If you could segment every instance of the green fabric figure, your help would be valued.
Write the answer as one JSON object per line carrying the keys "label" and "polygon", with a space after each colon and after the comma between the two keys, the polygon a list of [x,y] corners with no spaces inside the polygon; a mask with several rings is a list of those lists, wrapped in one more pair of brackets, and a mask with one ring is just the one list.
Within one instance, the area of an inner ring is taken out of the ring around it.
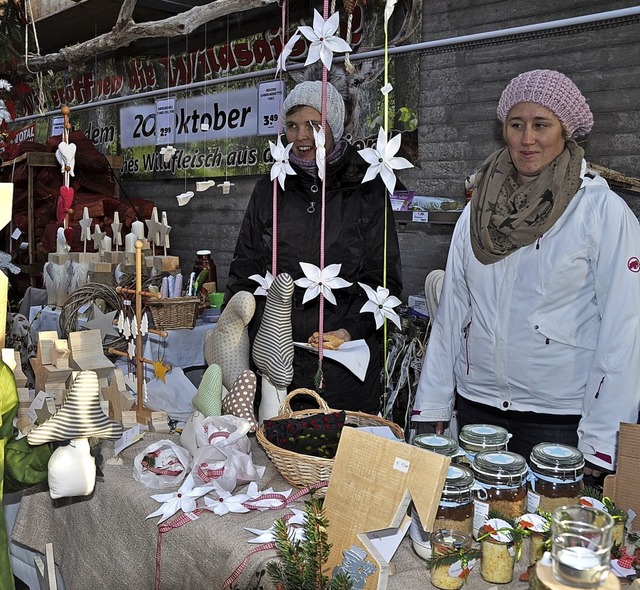
{"label": "green fabric figure", "polygon": [[[0,360],[0,502],[5,488],[9,492],[17,491],[47,480],[47,464],[52,451],[49,445],[29,446],[26,437],[16,441],[17,430],[13,425],[13,421],[17,413],[19,402],[15,378],[13,372],[4,362]],[[15,590],[14,581],[9,559],[8,536],[4,516],[4,511],[0,509],[0,590]]]}

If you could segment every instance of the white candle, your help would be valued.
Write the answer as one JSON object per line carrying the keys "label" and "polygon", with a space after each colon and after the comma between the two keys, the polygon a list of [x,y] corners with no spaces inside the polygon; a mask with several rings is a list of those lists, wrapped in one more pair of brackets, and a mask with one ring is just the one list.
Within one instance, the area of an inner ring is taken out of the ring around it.
{"label": "white candle", "polygon": [[102,251],[105,252],[111,252],[112,250],[112,238],[109,236],[105,236],[102,241]]}
{"label": "white candle", "polygon": [[125,238],[125,253],[135,254],[136,250],[135,248],[135,244],[139,237],[134,233],[128,233]]}
{"label": "white candle", "polygon": [[143,240],[144,240],[145,236],[144,230],[145,224],[141,221],[137,220],[132,223],[131,230],[137,237],[138,239]]}

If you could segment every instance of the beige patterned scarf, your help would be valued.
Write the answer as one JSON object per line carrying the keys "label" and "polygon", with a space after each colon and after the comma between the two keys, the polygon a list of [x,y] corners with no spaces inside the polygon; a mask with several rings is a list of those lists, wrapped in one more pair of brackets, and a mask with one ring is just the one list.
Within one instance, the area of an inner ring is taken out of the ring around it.
{"label": "beige patterned scarf", "polygon": [[532,181],[518,186],[515,170],[507,148],[494,152],[484,163],[478,175],[478,181],[471,200],[471,242],[475,256],[482,264],[491,264],[500,260],[519,248],[533,243],[553,226],[565,210],[581,185],[581,168],[584,151],[572,138],[566,142],[564,151]]}

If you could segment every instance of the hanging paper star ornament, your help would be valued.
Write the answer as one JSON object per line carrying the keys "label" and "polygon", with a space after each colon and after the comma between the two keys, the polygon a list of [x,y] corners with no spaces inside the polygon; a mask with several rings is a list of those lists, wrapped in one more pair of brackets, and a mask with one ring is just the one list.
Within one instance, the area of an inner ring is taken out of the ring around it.
{"label": "hanging paper star ornament", "polygon": [[339,26],[339,13],[335,12],[330,18],[325,21],[321,14],[316,10],[314,10],[313,28],[308,26],[302,26],[298,29],[311,43],[308,52],[308,56],[304,66],[310,65],[320,59],[326,68],[330,71],[334,52],[342,53],[347,52],[351,52],[351,48],[347,42],[335,34]]}
{"label": "hanging paper star ornament", "polygon": [[397,134],[388,141],[386,131],[381,127],[378,133],[377,143],[375,148],[366,148],[359,151],[360,156],[370,165],[362,181],[364,183],[374,179],[379,173],[383,181],[389,192],[393,193],[396,182],[396,178],[394,170],[404,169],[414,167],[409,161],[402,157],[395,156],[399,149],[401,144],[401,135]]}
{"label": "hanging paper star ornament", "polygon": [[177,151],[172,145],[168,145],[168,146],[163,147],[160,149],[160,153],[163,157],[163,162],[166,163],[170,162],[170,161]]}
{"label": "hanging paper star ornament", "polygon": [[196,508],[196,500],[201,497],[212,491],[212,486],[195,486],[193,475],[189,473],[180,487],[177,491],[165,494],[152,495],[151,498],[163,504],[156,511],[148,515],[146,519],[152,518],[156,516],[160,516],[159,524],[163,522],[181,510],[185,513],[193,512]]}
{"label": "hanging paper star ornament", "polygon": [[251,275],[249,279],[257,282],[259,285],[254,292],[254,295],[261,295],[266,296],[273,282],[274,278],[271,273],[267,271],[264,277],[257,274]]}
{"label": "hanging paper star ornament", "polygon": [[316,150],[316,164],[318,168],[318,175],[320,180],[324,180],[325,170],[326,151],[325,144],[326,139],[324,130],[320,127],[316,129],[316,125],[312,125]]}
{"label": "hanging paper star ornament", "polygon": [[286,61],[292,52],[295,45],[302,36],[296,32],[288,41],[285,45],[278,59],[277,64],[276,71],[275,75],[277,76],[280,71],[286,71]]}
{"label": "hanging paper star ornament", "polygon": [[285,181],[287,174],[296,175],[296,173],[289,163],[289,156],[293,143],[289,144],[285,147],[282,143],[280,134],[275,145],[272,141],[269,141],[270,151],[274,161],[271,170],[270,177],[272,182],[276,177],[283,191],[285,187]]}
{"label": "hanging paper star ornament", "polygon": [[336,299],[331,290],[350,286],[353,284],[337,276],[341,269],[341,264],[332,264],[321,269],[314,265],[309,263],[299,262],[300,265],[306,277],[294,281],[295,284],[306,289],[303,299],[303,304],[315,298],[321,293],[331,303],[336,304]]}
{"label": "hanging paper star ornament", "polygon": [[392,309],[401,304],[401,300],[390,294],[389,289],[379,286],[375,291],[370,286],[363,283],[358,283],[366,293],[369,299],[361,308],[360,312],[373,312],[376,324],[376,328],[380,328],[383,324],[385,317],[393,322],[401,329],[401,325],[399,315]]}

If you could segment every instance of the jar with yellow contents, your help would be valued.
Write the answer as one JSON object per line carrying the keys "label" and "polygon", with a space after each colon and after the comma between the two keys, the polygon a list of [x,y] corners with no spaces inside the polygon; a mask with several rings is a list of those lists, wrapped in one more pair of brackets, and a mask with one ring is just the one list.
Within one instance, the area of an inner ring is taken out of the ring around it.
{"label": "jar with yellow contents", "polygon": [[475,478],[474,493],[474,513],[473,534],[477,539],[478,531],[485,523],[491,510],[497,511],[506,518],[513,519],[517,518],[525,513],[526,503],[526,481],[528,473],[528,467],[526,461],[521,455],[506,451],[497,452],[483,451],[476,454],[471,467]]}
{"label": "jar with yellow contents", "polygon": [[464,465],[450,465],[448,471],[435,519],[434,530],[441,529],[447,529],[456,530],[466,534],[471,535],[473,527],[473,515],[474,511],[472,490],[474,482],[474,477],[472,471]]}

